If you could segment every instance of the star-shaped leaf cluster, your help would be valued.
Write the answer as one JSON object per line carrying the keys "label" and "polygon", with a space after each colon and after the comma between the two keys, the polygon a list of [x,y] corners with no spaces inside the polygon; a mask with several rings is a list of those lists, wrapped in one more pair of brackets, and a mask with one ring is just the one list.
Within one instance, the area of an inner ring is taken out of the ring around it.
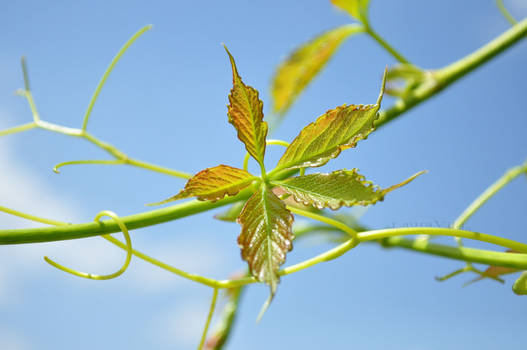
{"label": "star-shaped leaf cluster", "polygon": [[328,208],[336,210],[343,206],[370,205],[383,200],[387,193],[410,182],[421,173],[415,175],[399,184],[383,189],[366,180],[356,169],[335,171],[329,174],[317,173],[286,178],[279,177],[284,170],[319,167],[336,157],[345,149],[355,147],[358,141],[365,139],[374,129],[374,124],[380,108],[386,80],[386,70],[383,79],[380,93],[375,105],[343,105],[329,110],[303,129],[287,148],[273,171],[266,174],[264,164],[268,126],[263,119],[263,104],[256,89],[244,83],[238,72],[234,58],[226,48],[232,68],[233,86],[229,95],[228,120],[234,127],[240,140],[250,155],[261,165],[262,176],[258,177],[245,170],[225,165],[204,169],[189,179],[183,190],[162,203],[194,196],[199,200],[216,201],[228,196],[234,196],[247,187],[254,192],[243,205],[237,204],[217,218],[224,220],[236,220],[242,228],[237,240],[243,260],[247,262],[251,273],[256,279],[270,286],[272,299],[279,282],[279,269],[285,262],[287,253],[292,250],[294,237],[292,227],[294,218],[284,201],[275,192],[292,197],[296,202],[319,209]]}

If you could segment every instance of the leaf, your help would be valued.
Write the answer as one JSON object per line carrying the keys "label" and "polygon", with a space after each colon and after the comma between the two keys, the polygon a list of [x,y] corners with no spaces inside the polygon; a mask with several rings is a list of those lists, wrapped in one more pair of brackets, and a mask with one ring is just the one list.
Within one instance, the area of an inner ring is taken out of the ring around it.
{"label": "leaf", "polygon": [[238,238],[238,243],[241,249],[242,258],[248,262],[251,273],[256,279],[269,285],[271,289],[271,296],[275,294],[279,278],[278,272],[280,267],[285,261],[287,252],[292,251],[292,241],[294,237],[292,230],[293,217],[282,201],[271,191],[267,185],[262,184],[258,190],[250,197],[239,216],[238,221],[242,228],[241,233]]}
{"label": "leaf", "polygon": [[225,165],[220,165],[215,167],[204,169],[189,179],[184,189],[174,196],[166,200],[155,204],[164,204],[164,203],[194,196],[199,200],[205,200],[216,201],[225,197],[225,195],[231,196],[236,195],[239,191],[248,186],[254,181],[258,179],[247,171]]}
{"label": "leaf", "polygon": [[328,111],[317,119],[316,121],[306,126],[287,148],[277,165],[277,170],[307,167],[317,167],[326,164],[329,160],[338,156],[342,150],[356,146],[357,142],[367,137],[374,129],[374,122],[377,118],[384,91],[386,79],[386,71],[385,69],[380,94],[376,104],[372,105],[344,105]]}
{"label": "leaf", "polygon": [[527,270],[520,275],[520,276],[515,282],[513,286],[513,290],[515,294],[522,295],[527,295]]}
{"label": "leaf", "polygon": [[274,181],[273,184],[279,185],[285,192],[290,193],[296,201],[305,205],[310,205],[319,209],[328,207],[334,210],[338,209],[343,206],[370,205],[383,200],[386,194],[410,182],[425,172],[420,172],[407,179],[399,184],[383,189],[369,181],[365,180],[364,176],[358,174],[357,169],[350,170],[340,170],[327,174],[320,173],[294,177],[281,181]]}
{"label": "leaf", "polygon": [[356,19],[362,22],[367,22],[368,11],[369,5],[370,0],[330,0],[335,6],[346,12]]}
{"label": "leaf", "polygon": [[310,41],[296,49],[279,65],[273,79],[271,89],[271,93],[273,100],[273,107],[274,113],[281,115],[285,114],[294,101],[331,58],[343,41],[353,34],[364,31],[361,25],[352,24],[339,27],[320,34]]}
{"label": "leaf", "polygon": [[259,99],[259,95],[258,91],[250,86],[244,84],[238,73],[234,59],[226,47],[225,48],[231,63],[233,74],[233,87],[230,92],[229,98],[228,113],[229,122],[234,126],[237,131],[237,136],[245,145],[246,149],[252,157],[262,164],[265,152],[268,127],[267,123],[263,121],[263,102]]}

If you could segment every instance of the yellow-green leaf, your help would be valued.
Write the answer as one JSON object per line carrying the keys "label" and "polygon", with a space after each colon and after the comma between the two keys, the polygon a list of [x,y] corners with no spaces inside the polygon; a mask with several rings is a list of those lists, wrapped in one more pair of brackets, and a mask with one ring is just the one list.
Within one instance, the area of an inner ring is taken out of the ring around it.
{"label": "yellow-green leaf", "polygon": [[374,122],[377,118],[384,91],[386,79],[386,71],[385,69],[380,94],[376,104],[370,105],[344,105],[328,111],[320,117],[314,122],[305,127],[289,146],[277,164],[277,169],[285,169],[307,167],[315,167],[324,165],[331,159],[337,157],[341,151],[348,148],[355,147],[358,141],[366,138],[374,129]]}
{"label": "yellow-green leaf", "polygon": [[344,40],[352,34],[358,33],[363,31],[363,26],[352,24],[336,28],[323,33],[316,37],[312,40],[293,51],[278,67],[272,82],[271,93],[273,100],[273,109],[275,113],[281,115],[285,114],[293,102],[330,59]]}
{"label": "yellow-green leaf", "polygon": [[259,99],[259,95],[258,91],[250,86],[244,84],[238,73],[234,59],[225,46],[231,64],[233,75],[233,87],[230,92],[229,98],[228,113],[229,122],[234,126],[237,131],[237,137],[244,143],[248,153],[262,165],[266,146],[266,138],[268,130],[268,125],[263,120],[263,102]]}
{"label": "yellow-green leaf", "polygon": [[274,184],[280,186],[284,191],[292,195],[295,200],[300,203],[322,209],[328,207],[334,210],[338,209],[343,206],[349,206],[360,205],[364,206],[374,204],[379,201],[382,201],[387,193],[408,183],[425,172],[419,172],[406,180],[398,184],[385,189],[382,189],[366,179],[357,172],[357,168],[350,170],[340,170],[327,174],[320,173],[294,177],[281,181],[272,182]]}
{"label": "yellow-green leaf", "polygon": [[224,165],[220,165],[215,167],[204,169],[189,179],[183,190],[176,195],[164,201],[156,204],[161,204],[172,201],[189,197],[197,197],[198,200],[205,200],[216,201],[223,198],[227,195],[231,196],[236,194],[241,190],[249,185],[258,178],[244,170]]}
{"label": "yellow-green leaf", "polygon": [[292,241],[294,237],[292,231],[293,216],[286,208],[285,204],[263,183],[258,190],[247,201],[237,221],[243,227],[238,239],[238,243],[241,249],[242,258],[248,262],[251,273],[256,279],[269,285],[271,289],[271,296],[275,293],[279,279],[278,270],[285,261],[286,255],[292,248]]}
{"label": "yellow-green leaf", "polygon": [[348,13],[353,17],[358,20],[362,22],[367,22],[368,10],[370,0],[330,0],[335,6]]}

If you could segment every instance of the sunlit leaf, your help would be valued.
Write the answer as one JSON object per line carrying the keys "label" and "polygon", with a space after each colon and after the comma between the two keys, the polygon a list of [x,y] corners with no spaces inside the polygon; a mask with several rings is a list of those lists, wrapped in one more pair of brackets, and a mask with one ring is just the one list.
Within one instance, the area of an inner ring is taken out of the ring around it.
{"label": "sunlit leaf", "polygon": [[265,151],[268,128],[267,123],[263,121],[263,102],[259,99],[259,95],[258,91],[250,86],[244,84],[238,73],[234,59],[225,46],[231,63],[233,75],[233,85],[229,97],[228,114],[229,122],[234,126],[237,131],[238,138],[244,143],[247,150],[252,157],[256,159],[259,163],[263,163]]}
{"label": "sunlit leaf", "polygon": [[273,100],[273,109],[275,113],[281,115],[285,114],[293,102],[330,59],[345,39],[352,34],[362,32],[363,28],[359,25],[352,24],[339,27],[321,34],[292,52],[278,67],[272,82],[271,93]]}
{"label": "sunlit leaf", "polygon": [[342,10],[347,12],[353,17],[358,20],[363,22],[367,21],[368,9],[370,0],[330,0],[334,5]]}
{"label": "sunlit leaf", "polygon": [[162,204],[168,202],[189,197],[197,197],[198,200],[205,200],[216,201],[223,198],[227,195],[231,196],[236,194],[241,190],[249,185],[258,178],[244,170],[224,165],[220,165],[215,167],[204,169],[189,179],[184,189],[174,196],[157,204]]}
{"label": "sunlit leaf", "polygon": [[214,218],[222,221],[231,222],[235,222],[244,206],[244,202],[240,201],[232,205],[226,210],[219,213],[214,216]]}
{"label": "sunlit leaf", "polygon": [[293,141],[282,156],[277,165],[277,169],[283,169],[307,167],[315,167],[324,165],[331,159],[337,157],[341,151],[348,148],[355,147],[357,142],[367,137],[374,129],[374,122],[377,118],[384,90],[386,78],[386,70],[385,70],[380,94],[376,104],[370,105],[344,105],[328,111],[311,124],[307,125]]}
{"label": "sunlit leaf", "polygon": [[383,189],[366,180],[362,175],[358,174],[357,169],[350,170],[340,170],[327,174],[318,173],[295,177],[280,181],[273,182],[273,184],[279,185],[285,192],[290,193],[295,200],[305,205],[310,205],[319,209],[328,207],[334,210],[338,209],[343,206],[349,207],[356,205],[366,206],[383,200],[387,193],[408,183],[425,172],[419,172],[408,179],[396,185]]}
{"label": "sunlit leaf", "polygon": [[520,275],[520,276],[515,282],[513,286],[513,290],[516,294],[521,295],[527,295],[527,270]]}
{"label": "sunlit leaf", "polygon": [[271,191],[267,185],[262,184],[260,188],[250,197],[238,219],[242,229],[241,233],[238,238],[238,243],[241,249],[242,258],[248,262],[252,274],[256,279],[269,285],[271,289],[271,295],[275,293],[279,279],[278,270],[285,261],[286,255],[292,248],[292,241],[294,237],[292,231],[293,216],[286,208],[285,204]]}

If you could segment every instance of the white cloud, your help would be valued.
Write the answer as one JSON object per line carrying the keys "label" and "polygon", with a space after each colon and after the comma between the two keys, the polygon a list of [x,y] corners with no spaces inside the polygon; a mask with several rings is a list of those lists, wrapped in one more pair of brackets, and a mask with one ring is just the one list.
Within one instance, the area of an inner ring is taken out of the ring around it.
{"label": "white cloud", "polygon": [[[78,278],[59,275],[65,273],[57,271],[57,275],[49,272],[54,268],[44,262],[43,256],[47,256],[59,263],[78,270],[99,274],[111,273],[120,267],[125,257],[124,251],[98,237],[59,242],[5,246],[0,246],[0,305],[8,303],[16,303],[17,291],[27,280],[43,271],[51,276],[62,278],[68,283],[80,283]],[[14,157],[12,147],[9,142],[9,137],[0,137],[0,164],[8,164],[0,174],[0,205],[48,218],[71,222],[79,222],[81,209],[73,199],[50,190],[40,180],[38,174],[34,174]],[[148,254],[172,264],[189,272],[204,275],[209,275],[223,266],[224,260],[216,251],[215,247],[204,244],[197,247],[189,241],[175,246],[157,243],[138,248]],[[134,256],[130,269],[126,271],[122,278],[135,290],[152,293],[161,291],[171,286],[179,286],[187,282],[180,277],[144,262]],[[46,226],[41,224],[22,219],[0,212],[0,229]],[[0,112],[0,120],[5,122],[7,118]],[[122,234],[114,234],[115,237],[122,240]],[[6,126],[0,124],[0,130]]]}
{"label": "white cloud", "polygon": [[150,334],[153,342],[158,344],[152,344],[164,348],[172,348],[176,346],[183,348],[195,348],[199,343],[208,312],[208,301],[187,300],[187,302],[171,307],[154,317],[150,322]]}
{"label": "white cloud", "polygon": [[[121,266],[125,256],[124,251],[98,237],[77,240],[46,243],[0,246],[0,308],[27,308],[27,286],[35,276],[53,279],[53,284],[60,288],[62,283],[73,284],[84,283],[80,278],[67,275],[61,271],[56,271],[42,260],[45,255],[66,266],[83,271],[100,274],[111,273]],[[133,257],[130,267],[121,278],[122,283],[114,285],[120,289],[124,285],[135,292],[153,294],[178,289],[182,296],[173,307],[164,308],[158,315],[153,317],[149,329],[153,339],[161,345],[170,344],[184,348],[197,346],[208,310],[209,301],[206,297],[200,301],[196,301],[196,293],[209,294],[210,290]],[[55,192],[42,183],[38,174],[34,174],[16,158],[8,137],[0,137],[0,163],[2,167],[0,174],[0,205],[48,218],[71,222],[79,222],[82,208],[73,198]],[[214,245],[205,243],[198,245],[189,241],[170,246],[161,242],[149,242],[135,247],[152,256],[192,273],[209,276],[225,267],[226,261]],[[0,326],[0,349],[26,350],[31,348],[25,339],[12,331],[5,330]],[[0,212],[0,229],[46,226],[5,214]],[[113,235],[122,241],[122,233]],[[0,112],[0,121],[6,121],[5,117]]]}
{"label": "white cloud", "polygon": [[0,326],[0,349],[13,350],[28,350],[34,348],[29,345],[29,342],[20,335],[8,329],[2,328]]}
{"label": "white cloud", "polygon": [[[44,217],[54,218],[72,221],[76,220],[78,211],[77,206],[73,201],[48,189],[42,184],[37,175],[33,174],[14,157],[8,137],[0,137],[0,163],[3,169],[0,173],[0,205],[32,214],[37,213]],[[59,246],[47,245],[18,245],[13,246],[0,246],[0,305],[15,301],[17,295],[16,291],[24,282],[22,277],[26,277],[43,267],[42,254],[46,251],[52,253],[57,252]],[[43,225],[15,217],[4,213],[0,213],[0,225],[2,229],[10,228],[35,227]],[[5,114],[0,114],[0,120],[6,122]],[[6,126],[0,124],[0,129]]]}

